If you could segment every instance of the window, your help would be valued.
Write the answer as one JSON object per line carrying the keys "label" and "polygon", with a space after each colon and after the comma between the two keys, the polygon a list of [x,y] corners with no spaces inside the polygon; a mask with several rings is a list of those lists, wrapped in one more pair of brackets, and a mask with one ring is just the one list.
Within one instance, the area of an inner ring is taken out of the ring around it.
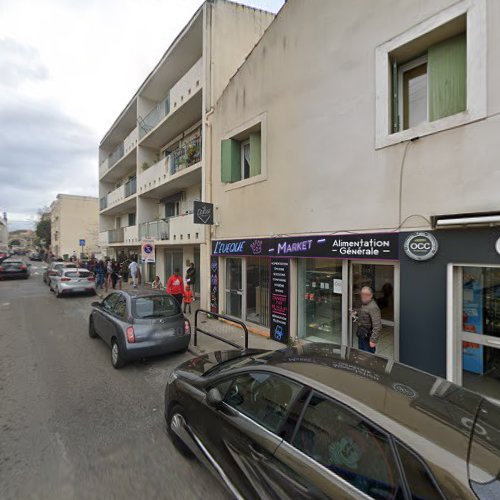
{"label": "window", "polygon": [[118,296],[118,297],[113,307],[113,313],[122,318],[126,317],[127,308],[126,303],[126,299],[122,296]]}
{"label": "window", "polygon": [[249,133],[244,133],[234,138],[223,140],[221,144],[221,181],[225,183],[232,183],[258,176],[261,174],[261,135],[260,130],[256,130]]}
{"label": "window", "polygon": [[113,311],[114,306],[119,297],[119,295],[115,293],[114,293],[105,298],[102,303],[105,310],[109,311]]}
{"label": "window", "polygon": [[176,300],[172,296],[166,295],[155,295],[144,297],[139,297],[132,302],[133,308],[133,314],[135,318],[146,319],[144,318],[167,317],[177,316],[180,312],[179,306]]}
{"label": "window", "polygon": [[411,492],[411,498],[415,500],[421,499],[430,500],[438,500],[443,498],[436,486],[436,484],[428,469],[421,459],[408,449],[397,442],[397,448],[408,486]]}
{"label": "window", "polygon": [[136,225],[136,214],[134,213],[129,213],[128,216],[128,226],[132,226]]}
{"label": "window", "polygon": [[257,422],[272,432],[277,433],[285,421],[289,409],[303,386],[280,377],[261,372],[254,372],[238,376],[224,399],[226,403]]}
{"label": "window", "polygon": [[[466,107],[466,33],[462,33],[427,47],[421,56],[402,63],[399,62],[403,56],[397,54],[407,54],[405,47],[400,48],[393,57],[394,86],[393,93],[394,98],[393,107],[395,111],[393,118],[393,133],[413,128],[423,123],[435,121],[465,111]],[[421,45],[417,44],[413,50],[420,50]],[[411,53],[412,47],[407,49]]]}
{"label": "window", "polygon": [[356,488],[374,498],[385,499],[402,497],[400,477],[391,449],[388,437],[376,429],[356,414],[318,394],[313,394],[300,425],[292,442],[294,446],[348,482]]}

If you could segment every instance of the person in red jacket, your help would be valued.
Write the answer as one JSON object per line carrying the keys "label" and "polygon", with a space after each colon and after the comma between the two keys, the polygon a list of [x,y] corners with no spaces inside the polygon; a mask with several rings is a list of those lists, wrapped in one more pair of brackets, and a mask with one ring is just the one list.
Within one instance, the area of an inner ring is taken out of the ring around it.
{"label": "person in red jacket", "polygon": [[191,304],[193,301],[193,293],[189,283],[186,283],[183,296],[184,302],[184,307],[183,312],[186,313],[186,309],[188,308],[189,310],[189,314],[191,314]]}
{"label": "person in red jacket", "polygon": [[180,307],[182,305],[184,289],[183,281],[178,268],[176,268],[173,275],[168,279],[166,289],[167,293],[172,295],[177,301]]}

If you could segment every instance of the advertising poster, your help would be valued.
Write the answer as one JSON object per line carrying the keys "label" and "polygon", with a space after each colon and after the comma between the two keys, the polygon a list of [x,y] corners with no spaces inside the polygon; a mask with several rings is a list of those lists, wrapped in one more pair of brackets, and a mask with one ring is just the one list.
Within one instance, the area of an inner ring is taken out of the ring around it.
{"label": "advertising poster", "polygon": [[[464,267],[463,272],[463,315],[462,319],[463,323],[463,331],[478,334],[483,334],[483,312],[484,308],[483,299],[483,287],[482,272],[481,268],[468,267]],[[483,375],[484,371],[484,359],[483,346],[470,342],[463,342],[463,369],[470,372]]]}
{"label": "advertising poster", "polygon": [[270,324],[271,338],[279,342],[287,343],[289,336],[289,281],[290,273],[289,268],[290,264],[288,259],[271,259],[270,265],[271,267],[271,302],[270,306],[271,319]]}
{"label": "advertising poster", "polygon": [[218,303],[219,291],[219,259],[215,256],[211,256],[210,277],[210,311],[214,313],[218,313],[219,311]]}

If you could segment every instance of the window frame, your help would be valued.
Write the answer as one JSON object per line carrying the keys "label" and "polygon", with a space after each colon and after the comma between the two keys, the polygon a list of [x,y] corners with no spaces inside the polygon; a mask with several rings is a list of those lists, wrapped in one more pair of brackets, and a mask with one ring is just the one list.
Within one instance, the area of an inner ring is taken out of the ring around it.
{"label": "window frame", "polygon": [[[240,142],[240,181],[244,180],[251,178],[250,169],[250,157],[251,153],[250,148],[250,138],[248,138],[241,141]],[[248,176],[246,178],[245,173],[245,147],[248,146],[249,150]]]}
{"label": "window frame", "polygon": [[[380,45],[375,50],[375,149],[379,149],[467,124],[483,119],[487,116],[487,31],[486,0],[462,0],[433,15],[399,35]],[[392,121],[391,105],[392,99],[390,71],[390,54],[399,48],[445,25],[454,19],[466,14],[466,34],[467,38],[466,59],[466,106],[465,111],[430,122],[425,123],[413,128],[396,132],[392,132]]]}
{"label": "window frame", "polygon": [[[397,77],[398,93],[397,98],[398,120],[398,131],[394,133],[412,129],[412,127],[404,128],[405,115],[404,112],[404,74],[427,63],[428,58],[426,54],[413,59],[406,63],[397,66]],[[426,119],[424,123],[429,123],[429,90],[428,67],[426,68],[427,84],[426,107]]]}

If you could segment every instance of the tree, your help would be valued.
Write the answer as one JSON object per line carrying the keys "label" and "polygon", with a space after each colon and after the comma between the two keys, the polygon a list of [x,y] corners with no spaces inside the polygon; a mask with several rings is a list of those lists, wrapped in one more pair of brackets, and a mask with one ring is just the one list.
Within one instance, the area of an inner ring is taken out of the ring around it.
{"label": "tree", "polygon": [[41,210],[39,212],[39,221],[37,222],[35,231],[37,239],[37,245],[44,247],[49,247],[51,243],[51,221],[50,212]]}

